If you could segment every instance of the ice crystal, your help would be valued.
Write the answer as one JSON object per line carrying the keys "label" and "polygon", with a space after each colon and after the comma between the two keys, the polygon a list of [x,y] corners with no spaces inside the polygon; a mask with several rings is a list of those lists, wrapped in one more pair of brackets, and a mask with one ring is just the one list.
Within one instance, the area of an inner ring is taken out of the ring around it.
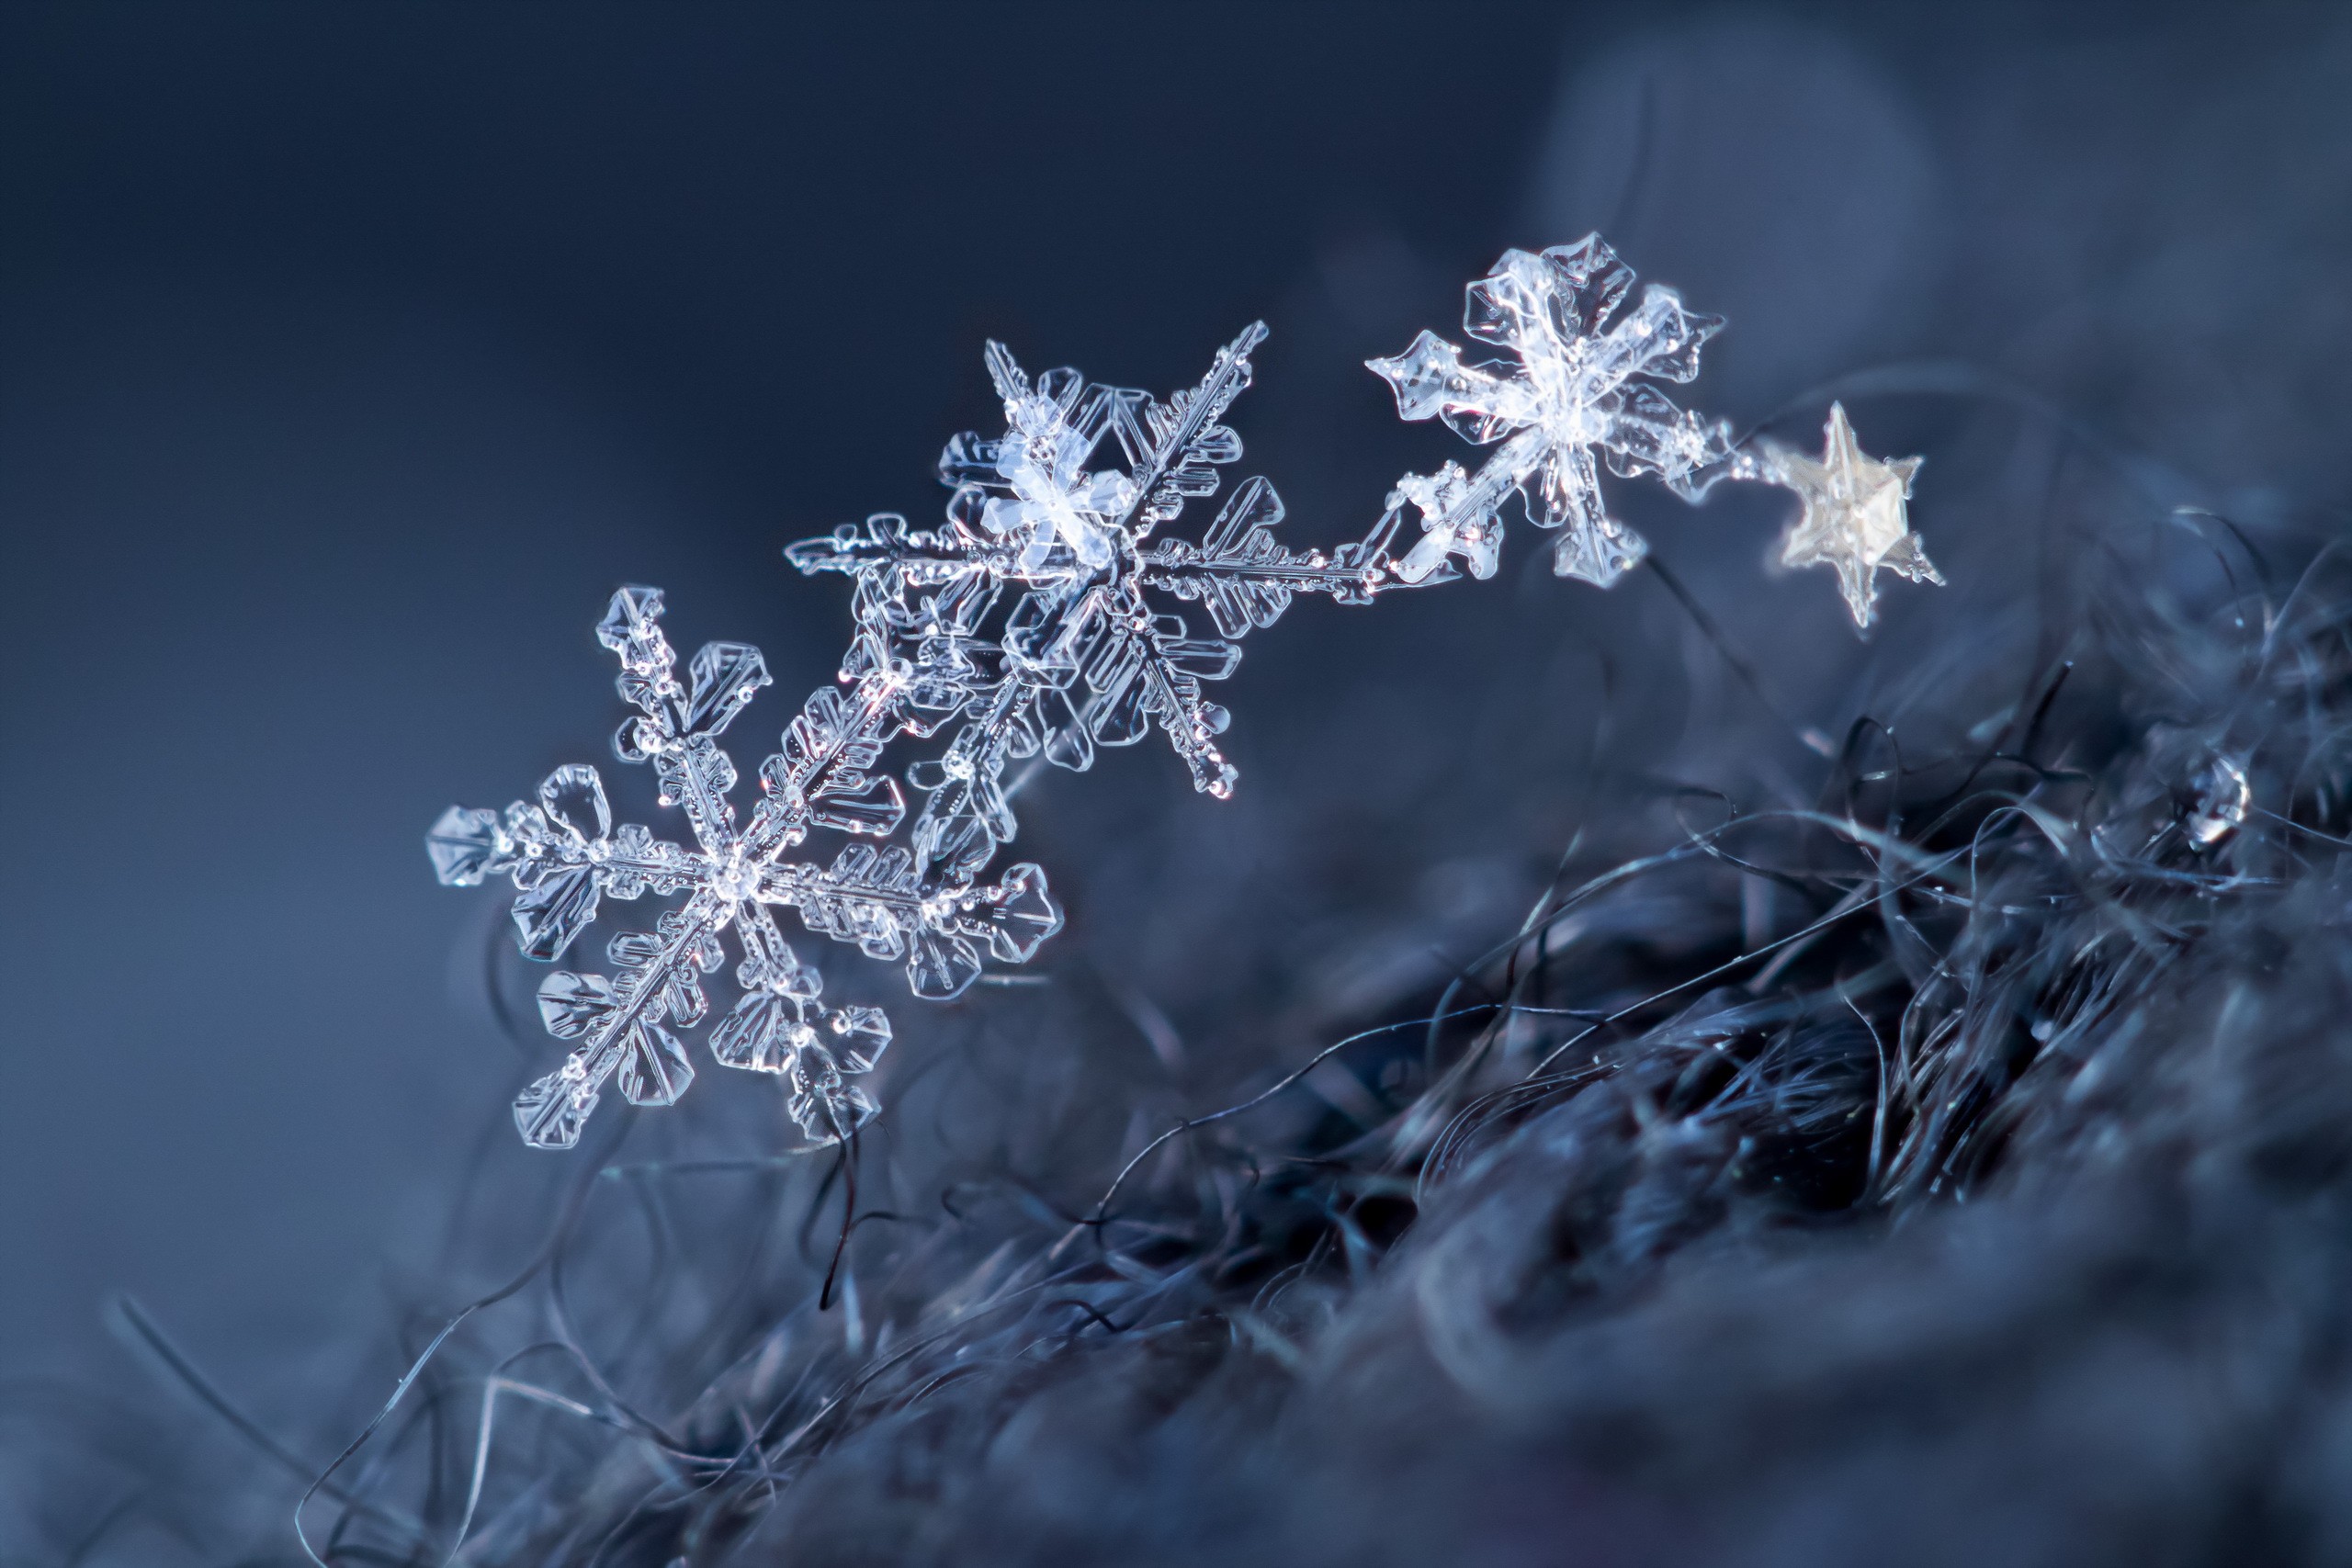
{"label": "ice crystal", "polygon": [[2203,773],[2197,804],[2185,824],[2190,842],[2200,852],[2211,851],[2243,828],[2251,801],[2251,782],[2240,762],[2225,755],[2216,755]]}
{"label": "ice crystal", "polygon": [[1405,475],[1388,500],[1392,513],[1409,503],[1420,513],[1423,536],[1396,564],[1396,575],[1410,584],[1453,574],[1448,558],[1458,557],[1475,578],[1494,573],[1503,531],[1500,507],[1515,491],[1537,527],[1564,529],[1555,547],[1554,571],[1608,588],[1646,555],[1645,540],[1609,514],[1600,490],[1596,453],[1619,476],[1656,475],[1686,500],[1698,500],[1717,477],[1761,475],[1736,460],[1730,427],[1683,411],[1644,377],[1685,384],[1698,375],[1700,347],[1724,325],[1723,318],[1687,310],[1675,290],[1652,284],[1634,309],[1618,315],[1635,275],[1596,233],[1576,244],[1534,254],[1510,249],[1488,276],[1468,286],[1464,326],[1470,338],[1510,351],[1518,361],[1464,364],[1458,347],[1424,330],[1402,355],[1366,363],[1394,389],[1400,416],[1412,422],[1435,417],[1474,444],[1503,443],[1474,476],[1449,460],[1435,476]]}
{"label": "ice crystal", "polygon": [[955,995],[980,971],[980,945],[1005,962],[1023,962],[1061,920],[1038,867],[1016,865],[995,886],[914,877],[907,852],[852,844],[827,868],[784,859],[815,827],[883,837],[898,828],[905,807],[895,780],[868,773],[885,743],[906,725],[905,681],[860,641],[842,673],[849,689],[817,691],[759,771],[761,795],[740,828],[731,797],[738,772],[717,739],[770,678],[758,649],[745,643],[710,642],[693,658],[684,684],[659,622],[663,608],[658,590],[627,586],[616,593],[596,635],[620,659],[619,694],[635,710],[612,742],[620,760],[654,766],[662,804],[682,809],[695,843],[690,850],[631,823],[616,828],[601,776],[589,765],[564,765],[505,812],[452,807],[427,838],[441,882],[467,886],[503,874],[520,890],[512,912],[526,957],[558,960],[596,917],[602,899],[686,894],[647,931],[621,932],[607,945],[612,976],[555,972],[539,988],[539,1010],[551,1034],[582,1041],[559,1071],[533,1083],[515,1102],[515,1119],[527,1143],[554,1149],[572,1145],[611,1077],[634,1104],[672,1104],[693,1079],[694,1066],[675,1032],[700,1024],[709,1009],[702,980],[725,962],[719,935],[731,929],[743,953],[735,976],[743,995],[709,1039],[720,1065],[779,1076],[791,1112],[812,1141],[837,1142],[875,1108],[842,1075],[866,1072],[892,1037],[888,1018],[873,1007],[823,1008],[820,976],[798,962],[775,924],[771,907],[795,907],[810,931],[856,943],[872,957],[904,960],[918,995]]}
{"label": "ice crystal", "polygon": [[[985,361],[1006,413],[1003,435],[961,434],[947,444],[938,472],[952,491],[944,527],[922,531],[888,513],[790,547],[786,555],[801,571],[852,574],[860,634],[884,657],[903,660],[911,705],[931,730],[961,718],[944,756],[909,769],[908,781],[929,796],[910,835],[922,874],[936,867],[978,867],[1015,831],[1004,770],[1029,756],[1074,771],[1090,768],[1100,747],[1134,744],[1158,727],[1187,768],[1196,789],[1224,798],[1238,774],[1215,743],[1230,716],[1202,688],[1234,672],[1248,631],[1272,625],[1298,593],[1319,592],[1361,604],[1396,581],[1385,553],[1366,545],[1300,553],[1275,540],[1283,507],[1272,483],[1253,477],[1236,487],[1199,541],[1153,537],[1190,500],[1213,495],[1242,444],[1221,418],[1251,378],[1250,353],[1266,334],[1258,322],[1219,352],[1203,382],[1161,402],[1140,390],[1090,384],[1074,369],[1052,369],[1032,379],[1001,344],[989,344]],[[1204,606],[1214,636],[1153,604],[1147,590]]]}
{"label": "ice crystal", "polygon": [[[772,909],[793,908],[807,930],[903,965],[918,998],[951,999],[974,984],[985,962],[1024,963],[1062,921],[1040,867],[1021,863],[983,883],[999,850],[1016,837],[1014,761],[1086,771],[1099,751],[1162,733],[1201,792],[1227,796],[1238,774],[1216,743],[1230,716],[1204,689],[1233,673],[1249,631],[1272,626],[1302,593],[1364,606],[1383,592],[1495,572],[1504,532],[1498,508],[1516,491],[1539,526],[1562,528],[1554,570],[1606,586],[1640,560],[1646,547],[1603,507],[1595,453],[1619,475],[1654,474],[1691,501],[1724,475],[1791,485],[1806,497],[1806,559],[1838,558],[1860,619],[1848,558],[1932,577],[1900,510],[1909,468],[1860,459],[1837,410],[1827,463],[1736,446],[1727,427],[1679,410],[1644,378],[1688,382],[1719,319],[1686,311],[1673,291],[1654,286],[1621,316],[1634,276],[1598,237],[1537,255],[1513,250],[1467,292],[1469,334],[1514,352],[1518,364],[1464,366],[1459,351],[1425,332],[1402,357],[1369,363],[1393,385],[1404,418],[1440,417],[1472,442],[1502,444],[1475,476],[1450,461],[1434,476],[1405,475],[1368,535],[1327,554],[1278,541],[1283,504],[1264,478],[1240,481],[1197,539],[1168,536],[1188,502],[1214,497],[1243,447],[1224,416],[1250,381],[1261,322],[1219,351],[1203,380],[1163,400],[1057,368],[1032,378],[1001,344],[988,344],[985,364],[1004,412],[1002,434],[955,436],[937,467],[952,495],[935,528],[883,513],[786,548],[797,569],[853,577],[853,633],[835,683],[814,692],[758,772],[760,795],[740,829],[731,798],[737,771],[718,738],[770,678],[756,648],[712,642],[677,680],[655,589],[622,588],[597,632],[620,660],[619,693],[634,710],[613,740],[618,758],[654,766],[662,804],[684,812],[692,848],[613,820],[597,771],[567,765],[503,813],[452,807],[427,844],[445,885],[511,876],[519,944],[528,958],[560,959],[610,898],[685,896],[652,925],[609,941],[610,975],[556,972],[539,990],[547,1028],[579,1046],[516,1101],[516,1121],[534,1145],[569,1147],[610,1078],[633,1103],[672,1103],[695,1072],[678,1032],[700,1024],[732,930],[741,998],[708,1037],[718,1063],[781,1078],[790,1112],[813,1142],[839,1142],[876,1108],[856,1084],[892,1037],[879,1010],[820,1006],[820,982],[783,941]],[[787,858],[817,829],[853,836],[830,863]],[[944,736],[938,753],[886,772],[887,748]],[[1420,512],[1423,535],[1400,558],[1390,550],[1408,505]],[[1208,626],[1196,628],[1168,602],[1198,606]],[[924,799],[910,824],[899,776]]]}
{"label": "ice crystal", "polygon": [[1774,442],[1759,442],[1766,476],[1797,493],[1803,508],[1781,539],[1778,558],[1786,568],[1825,564],[1836,568],[1842,594],[1857,627],[1867,629],[1874,618],[1877,571],[1884,569],[1912,581],[1940,584],[1944,581],[1926,556],[1919,536],[1909,530],[1905,506],[1913,479],[1924,459],[1916,457],[1883,462],[1862,454],[1842,405],[1833,403],[1824,434],[1824,454],[1818,460]]}

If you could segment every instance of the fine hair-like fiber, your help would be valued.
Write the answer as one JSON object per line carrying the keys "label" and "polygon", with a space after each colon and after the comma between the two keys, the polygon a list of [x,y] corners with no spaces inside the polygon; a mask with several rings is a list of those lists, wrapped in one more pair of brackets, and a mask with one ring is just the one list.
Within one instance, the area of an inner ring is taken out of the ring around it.
{"label": "fine hair-like fiber", "polygon": [[[1541,20],[1571,46],[1555,113],[1399,89],[1396,60],[1469,47],[1451,17],[1395,12],[1382,63],[1343,82],[1304,70],[1372,28],[1264,13],[1303,111],[1414,137],[1461,183],[1430,204],[1261,241],[1237,218],[1215,253],[1145,245],[1157,208],[1099,222],[1071,187],[1022,197],[1037,244],[1071,270],[1037,285],[1023,250],[971,229],[996,262],[858,351],[899,365],[963,313],[1125,383],[1197,372],[1152,321],[1179,283],[1222,321],[1274,325],[1261,390],[1237,415],[1304,548],[1357,537],[1389,475],[1464,451],[1453,435],[1398,423],[1363,355],[1451,321],[1460,282],[1506,245],[1554,245],[1600,227],[1646,277],[1732,318],[1695,405],[1810,452],[1834,403],[1883,458],[1925,455],[1909,517],[1948,585],[1890,581],[1858,641],[1827,572],[1758,578],[1791,498],[1722,486],[1703,507],[1602,481],[1654,553],[1605,592],[1555,577],[1514,512],[1494,579],[1407,596],[1376,615],[1306,598],[1251,647],[1232,742],[1244,779],[1229,802],[1196,797],[1155,746],[1012,781],[1069,926],[1038,963],[907,1002],[847,962],[828,969],[827,1006],[889,1001],[899,1034],[874,1077],[882,1111],[835,1149],[796,1150],[772,1081],[713,1074],[678,1106],[615,1104],[563,1155],[516,1148],[503,1100],[558,1061],[497,898],[449,905],[459,1003],[410,1122],[445,1128],[447,1104],[485,1108],[437,1254],[408,1211],[314,1208],[399,1262],[294,1303],[257,1288],[244,1342],[152,1279],[107,1317],[152,1380],[0,1383],[0,1467],[28,1562],[530,1565],[1234,1564],[1234,1568],[2118,1568],[2352,1562],[2352,562],[2345,548],[2343,203],[2348,29],[2267,12],[2223,39],[2202,15],[2018,23],[1816,8]],[[849,620],[773,553],[840,520],[828,489],[800,493],[832,393],[732,378],[718,344],[845,353],[826,268],[771,320],[766,255],[899,233],[879,288],[947,275],[884,210],[935,198],[882,171],[925,167],[997,111],[1035,37],[1068,42],[1069,66],[992,174],[1044,159],[1050,121],[1171,124],[1227,159],[1262,136],[1290,156],[1290,119],[1192,125],[1178,117],[1226,37],[1147,61],[1170,85],[1138,96],[1128,61],[1164,43],[1159,16],[922,17],[926,46],[986,89],[905,118],[922,137],[807,139],[808,166],[848,170],[777,203],[773,229],[680,227],[639,296],[530,270],[592,251],[550,219],[514,283],[629,321],[686,279],[678,417],[760,433],[696,447],[676,465],[739,465],[748,498],[655,561],[680,590],[674,631],[757,637],[792,692],[825,682]],[[763,189],[702,111],[790,129],[800,96],[759,48],[845,75],[884,124],[911,73],[889,37],[829,51],[762,12],[714,14],[711,58],[741,56],[742,96],[623,30],[599,48],[664,83],[610,141],[514,94],[575,69],[526,18],[481,61],[420,33],[458,86],[391,92],[467,155],[485,135],[578,149],[563,209],[661,238],[679,159]],[[560,537],[567,626],[639,569],[635,535],[701,503],[532,525],[479,558],[448,521],[383,547],[475,575],[468,616],[557,592],[529,573]],[[388,755],[463,709],[465,745],[542,700],[537,619],[469,640],[416,608],[443,604],[421,565],[401,615],[448,638],[439,687],[379,713]],[[225,1032],[254,1000],[193,956],[139,983]],[[211,1101],[319,1132],[400,1109],[292,1089]],[[368,203],[430,141],[373,114],[354,122],[392,152],[284,199],[346,187]],[[140,886],[243,866],[236,833],[172,844]],[[382,897],[331,839],[303,897]],[[381,995],[371,958],[299,1015],[341,1018]],[[447,197],[452,256],[511,198]],[[310,98],[252,115],[271,147],[300,141]],[[156,179],[175,194],[180,99],[164,96]],[[514,470],[517,492],[558,498],[572,457]],[[920,469],[873,476],[874,502],[913,508]],[[615,770],[616,808],[652,810],[647,770]]]}
{"label": "fine hair-like fiber", "polygon": [[[733,1247],[675,1250],[634,1278],[635,1331],[582,1333],[556,1273],[552,1340],[521,1355],[481,1425],[471,1386],[444,1388],[433,1535],[447,1542],[479,1473],[463,1562],[1655,1563],[2329,1561],[2352,1546],[2339,1488],[2352,1077],[2343,876],[2352,683],[2352,564],[2296,528],[2249,532],[2186,510],[2086,539],[2086,586],[2053,647],[2004,698],[1962,669],[1852,728],[1819,758],[1810,801],[1764,807],[1656,779],[1616,780],[1526,919],[1411,1017],[1342,1040],[1249,1098],[1110,1153],[1100,1105],[1019,1098],[978,1141],[904,1127],[834,1258],[848,1159],[786,1173],[710,1162],[611,1168],[581,1190],[629,1188],[662,1228],[725,1213]],[[757,1210],[802,1227],[800,1283],[786,1290],[741,1238]],[[569,1211],[557,1247],[593,1256],[602,1191]],[[686,1290],[698,1334],[659,1344]],[[399,1534],[345,1510],[349,1539]]]}

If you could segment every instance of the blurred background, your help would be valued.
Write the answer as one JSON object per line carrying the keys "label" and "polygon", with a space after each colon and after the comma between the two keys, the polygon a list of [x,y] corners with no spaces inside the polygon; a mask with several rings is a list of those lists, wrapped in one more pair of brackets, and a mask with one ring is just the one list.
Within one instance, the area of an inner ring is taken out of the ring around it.
{"label": "blurred background", "polygon": [[[322,1458],[382,1387],[402,1358],[358,1331],[393,1300],[453,1304],[521,1258],[562,1163],[515,1144],[505,1103],[559,1049],[538,1033],[496,893],[435,887],[421,835],[447,804],[503,806],[561,761],[600,762],[617,706],[592,626],[618,582],[663,586],[673,642],[755,641],[778,679],[730,736],[746,771],[838,656],[848,617],[842,581],[799,580],[780,547],[875,510],[936,516],[935,456],[953,432],[997,426],[980,345],[1165,394],[1253,318],[1273,332],[1233,422],[1288,502],[1294,545],[1361,535],[1398,472],[1471,454],[1443,430],[1405,425],[1363,359],[1460,326],[1461,289],[1500,253],[1604,232],[1635,268],[1730,319],[1687,403],[1810,446],[1835,395],[1876,453],[1928,455],[1912,516],[1951,587],[1888,586],[1883,633],[1858,641],[1825,574],[1763,575],[1782,500],[1725,490],[1696,512],[1631,482],[1610,491],[1797,728],[1894,710],[1955,655],[2022,674],[2041,644],[2054,491],[2087,483],[2253,519],[2342,508],[2352,469],[2352,15],[2333,7],[1354,5],[1341,6],[694,8],[17,5],[0,11],[0,555],[9,605],[0,958],[0,1380],[67,1378],[159,1396],[104,1324],[104,1303],[127,1290],[242,1404]],[[1652,573],[1609,595],[1553,579],[1523,526],[1498,579],[1354,610],[1307,601],[1256,638],[1227,688],[1239,797],[1196,798],[1158,739],[1031,791],[1021,853],[1046,863],[1072,921],[1036,965],[1069,1026],[1037,1038],[1046,1071],[1158,1052],[1170,1106],[1204,1107],[1349,1027],[1408,1014],[1465,956],[1508,932],[1571,840],[1596,781],[1639,777],[1804,795],[1806,758]],[[1040,1001],[988,987],[943,1010],[898,998],[889,1082],[945,1062],[963,1029]],[[889,1002],[897,976],[810,939],[838,993]],[[670,1134],[760,1087],[707,1071]],[[623,814],[670,833],[632,778]]]}

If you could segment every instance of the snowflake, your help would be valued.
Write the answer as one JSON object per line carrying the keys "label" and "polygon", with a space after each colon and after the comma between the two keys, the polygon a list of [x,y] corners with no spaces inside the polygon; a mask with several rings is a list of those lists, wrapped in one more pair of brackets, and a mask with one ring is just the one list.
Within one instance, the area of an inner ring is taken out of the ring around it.
{"label": "snowflake", "polygon": [[[1230,717],[1202,688],[1234,672],[1247,631],[1273,624],[1298,592],[1321,592],[1359,604],[1395,581],[1385,559],[1351,546],[1331,557],[1281,546],[1272,535],[1284,512],[1273,486],[1258,477],[1238,486],[1199,542],[1152,537],[1192,500],[1216,492],[1219,469],[1240,457],[1241,441],[1220,419],[1252,377],[1249,355],[1266,334],[1258,322],[1218,353],[1202,383],[1162,402],[1139,390],[1089,384],[1076,369],[1051,369],[1031,380],[1001,344],[989,344],[985,362],[1006,412],[1004,435],[959,434],[944,448],[938,472],[953,491],[943,528],[913,531],[900,515],[882,514],[788,547],[786,557],[804,572],[840,571],[855,577],[860,634],[901,650],[916,706],[933,728],[963,717],[944,755],[909,769],[909,782],[929,795],[911,837],[924,866],[979,866],[1015,829],[1003,775],[1009,761],[1032,757],[1077,772],[1090,768],[1100,747],[1133,744],[1159,727],[1203,792],[1227,797],[1238,776],[1215,743]],[[1197,636],[1183,617],[1154,607],[1147,589],[1204,605],[1217,636]]]}
{"label": "snowflake", "polygon": [[995,886],[923,884],[909,874],[906,853],[853,844],[827,869],[782,859],[815,828],[888,836],[905,811],[896,782],[865,771],[899,727],[902,682],[891,670],[844,670],[850,691],[819,690],[760,770],[761,795],[740,831],[730,796],[738,773],[716,739],[770,679],[757,648],[726,641],[705,645],[679,683],[656,589],[623,587],[596,632],[620,658],[619,694],[636,709],[612,742],[620,760],[654,765],[662,805],[682,808],[696,844],[691,851],[630,823],[616,829],[601,775],[586,764],[560,767],[540,784],[536,800],[497,811],[451,807],[427,838],[442,883],[466,886],[505,874],[520,890],[512,912],[526,957],[558,960],[596,917],[602,899],[687,894],[647,932],[622,932],[607,947],[613,976],[556,972],[539,988],[539,1008],[551,1034],[582,1042],[559,1070],[529,1086],[514,1106],[526,1142],[552,1149],[574,1145],[606,1081],[617,1074],[625,1099],[642,1105],[674,1103],[695,1074],[673,1028],[692,1029],[709,1010],[702,979],[724,963],[719,934],[732,928],[744,954],[735,975],[743,995],[709,1041],[720,1065],[776,1075],[786,1084],[788,1110],[814,1142],[838,1142],[875,1107],[843,1075],[866,1072],[892,1037],[888,1018],[874,1007],[820,1008],[820,977],[797,961],[775,925],[770,906],[794,906],[810,930],[856,943],[871,956],[905,960],[917,994],[953,996],[979,973],[978,942],[1005,962],[1023,962],[1061,920],[1038,867],[1016,865]]}
{"label": "snowflake", "polygon": [[1642,376],[1688,383],[1698,374],[1700,346],[1724,325],[1723,318],[1687,311],[1674,290],[1651,284],[1636,308],[1611,322],[1635,277],[1597,233],[1574,245],[1542,252],[1507,251],[1487,276],[1468,286],[1464,324],[1468,336],[1514,352],[1520,363],[1463,364],[1460,349],[1424,330],[1402,355],[1366,363],[1394,389],[1401,417],[1413,422],[1435,416],[1473,444],[1503,443],[1474,477],[1451,461],[1434,476],[1406,475],[1388,500],[1392,513],[1409,503],[1421,513],[1424,536],[1395,568],[1408,584],[1453,575],[1447,558],[1459,556],[1475,578],[1493,574],[1503,532],[1498,508],[1514,490],[1522,494],[1528,517],[1541,528],[1566,527],[1555,547],[1555,572],[1608,587],[1645,556],[1646,543],[1607,513],[1599,487],[1596,450],[1622,478],[1654,473],[1686,500],[1698,501],[1716,477],[1762,477],[1735,460],[1730,427],[1682,411]]}
{"label": "snowflake", "polygon": [[1917,457],[1883,462],[1862,454],[1842,405],[1833,403],[1824,434],[1824,453],[1818,460],[1777,443],[1758,442],[1770,479],[1796,491],[1803,510],[1784,534],[1779,552],[1780,564],[1792,568],[1827,563],[1838,570],[1841,592],[1857,628],[1868,629],[1874,617],[1877,570],[1889,570],[1915,581],[1941,584],[1943,580],[1925,554],[1918,534],[1909,531],[1905,505],[1913,479],[1923,460]]}

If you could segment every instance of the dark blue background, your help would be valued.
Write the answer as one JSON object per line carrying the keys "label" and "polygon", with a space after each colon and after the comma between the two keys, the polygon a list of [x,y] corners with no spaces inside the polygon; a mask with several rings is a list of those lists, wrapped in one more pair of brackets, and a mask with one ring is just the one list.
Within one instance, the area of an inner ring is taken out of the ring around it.
{"label": "dark blue background", "polygon": [[[782,544],[876,509],[932,515],[931,465],[948,434],[992,420],[979,344],[1165,390],[1254,316],[1275,332],[1236,420],[1309,544],[1360,533],[1396,473],[1460,452],[1444,433],[1404,428],[1360,359],[1458,325],[1459,289],[1506,244],[1559,244],[1602,225],[1635,265],[1733,320],[1691,400],[1807,437],[1839,373],[1954,357],[1995,370],[2163,463],[2178,495],[2248,511],[2340,506],[2352,468],[2352,34],[2337,12],[1354,6],[1132,9],[19,6],[0,12],[0,558],[9,609],[0,782],[0,1372],[111,1367],[97,1304],[129,1287],[255,1407],[295,1425],[315,1378],[351,1378],[346,1326],[391,1290],[429,1297],[457,1192],[538,1194],[545,1168],[505,1136],[503,1100],[536,1062],[502,1037],[484,995],[503,900],[434,887],[419,837],[449,801],[500,806],[564,760],[601,761],[615,702],[590,626],[617,581],[664,585],[676,641],[756,640],[779,679],[741,727],[746,764],[839,649],[845,595],[787,571]],[[1106,972],[1198,1030],[1308,974],[1316,1001],[1268,1033],[1396,1005],[1498,929],[1576,819],[1556,782],[1591,760],[1596,647],[1683,652],[1688,627],[1651,585],[1610,597],[1522,572],[1523,537],[1502,581],[1361,615],[1311,604],[1261,639],[1228,693],[1245,799],[1216,807],[1149,746],[1037,795],[1038,843],[1075,915],[1046,973]],[[1770,582],[1754,570],[1780,514],[1753,496],[1695,513],[1613,491],[1807,715],[1834,725],[1880,682],[1928,679],[1938,640],[1992,634],[2041,523],[2016,503],[2049,449],[1916,397],[1853,406],[1874,448],[1929,452],[1917,517],[1951,590],[1895,590],[1871,674],[1818,575]],[[1743,698],[1694,677],[1606,743],[1662,767]]]}

